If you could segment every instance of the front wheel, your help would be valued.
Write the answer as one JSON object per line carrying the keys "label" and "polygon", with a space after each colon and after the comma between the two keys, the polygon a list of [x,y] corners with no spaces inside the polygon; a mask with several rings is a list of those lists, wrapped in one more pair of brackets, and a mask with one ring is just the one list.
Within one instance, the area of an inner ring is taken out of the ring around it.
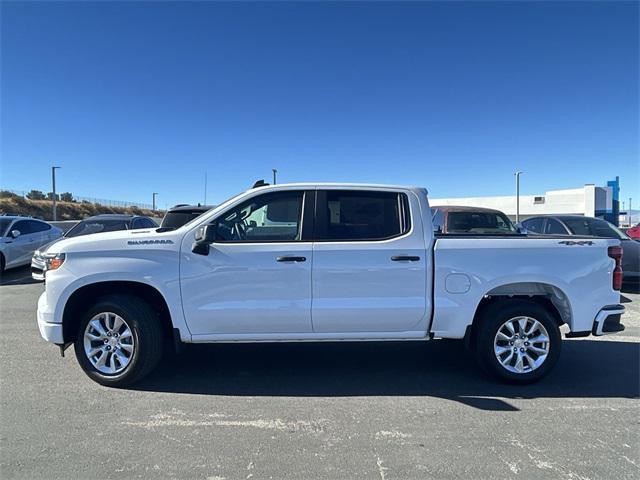
{"label": "front wheel", "polygon": [[561,349],[561,336],[558,324],[552,314],[536,302],[524,300],[497,301],[486,308],[478,321],[475,351],[480,366],[491,375],[505,382],[521,384],[534,382],[542,378],[553,368],[559,357]]}
{"label": "front wheel", "polygon": [[86,311],[81,321],[74,345],[76,357],[81,367],[90,378],[103,385],[117,387],[124,387],[137,381],[147,374],[156,366],[162,355],[163,343],[162,331],[158,317],[148,304],[139,298],[127,295],[112,295],[100,299],[96,305]]}

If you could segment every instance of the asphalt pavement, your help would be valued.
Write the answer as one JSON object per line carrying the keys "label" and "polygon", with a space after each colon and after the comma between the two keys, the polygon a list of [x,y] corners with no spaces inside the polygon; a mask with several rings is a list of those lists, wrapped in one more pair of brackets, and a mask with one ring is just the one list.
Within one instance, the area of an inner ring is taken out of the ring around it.
{"label": "asphalt pavement", "polygon": [[561,359],[552,374],[538,384],[522,387],[500,385],[484,377],[459,342],[445,341],[399,343],[230,345],[190,346],[179,356],[166,359],[157,371],[134,388],[119,390],[98,386],[82,373],[70,348],[65,358],[40,338],[35,321],[36,301],[44,286],[30,281],[28,269],[7,273],[0,285],[0,477],[4,479],[242,479],[446,479],[451,478],[640,479],[640,294],[624,293],[626,331],[614,336],[564,341]]}

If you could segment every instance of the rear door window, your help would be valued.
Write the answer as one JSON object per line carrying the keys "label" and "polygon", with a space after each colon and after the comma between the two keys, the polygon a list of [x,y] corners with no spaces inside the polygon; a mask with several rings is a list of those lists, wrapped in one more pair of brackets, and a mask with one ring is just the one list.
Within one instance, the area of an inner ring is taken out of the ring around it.
{"label": "rear door window", "polygon": [[552,218],[548,218],[547,223],[544,230],[546,234],[562,234],[566,235],[567,233],[566,229],[562,225],[560,222]]}
{"label": "rear door window", "polygon": [[319,192],[316,215],[317,223],[317,239],[327,241],[383,240],[404,234],[410,230],[410,221],[407,196],[396,192],[374,191],[353,191],[327,190]]}

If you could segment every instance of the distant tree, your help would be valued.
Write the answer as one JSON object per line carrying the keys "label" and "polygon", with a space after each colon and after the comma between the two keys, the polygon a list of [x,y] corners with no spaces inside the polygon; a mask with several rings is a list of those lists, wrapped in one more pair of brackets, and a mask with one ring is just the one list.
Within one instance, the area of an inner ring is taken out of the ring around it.
{"label": "distant tree", "polygon": [[[46,198],[49,200],[53,200],[53,192],[48,192]],[[58,194],[56,194],[56,201],[60,200],[60,195]]]}
{"label": "distant tree", "polygon": [[31,200],[44,200],[46,199],[45,195],[42,191],[36,190],[32,190],[28,193],[27,193],[26,197]]}
{"label": "distant tree", "polygon": [[65,192],[60,195],[60,200],[66,202],[74,202],[72,193],[68,192]]}
{"label": "distant tree", "polygon": [[15,198],[20,196],[8,190],[0,190],[0,198]]}

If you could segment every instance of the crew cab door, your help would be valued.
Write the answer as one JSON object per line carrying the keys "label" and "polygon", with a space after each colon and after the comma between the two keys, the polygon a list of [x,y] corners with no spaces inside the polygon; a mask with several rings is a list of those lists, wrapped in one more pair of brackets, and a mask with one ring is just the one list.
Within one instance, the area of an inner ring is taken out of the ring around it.
{"label": "crew cab door", "polygon": [[183,309],[191,335],[216,335],[223,339],[225,334],[237,340],[239,333],[249,338],[258,338],[262,334],[311,333],[311,285],[312,243],[305,239],[306,232],[313,227],[314,191],[284,190],[259,194],[224,212],[216,220],[216,239],[211,244],[207,255],[194,253],[191,248],[195,233],[188,233],[183,241],[180,266]]}
{"label": "crew cab door", "polygon": [[389,190],[355,190],[325,189],[317,191],[315,240],[314,246],[312,319],[314,332],[334,333],[349,332],[373,333],[378,332],[426,332],[428,302],[425,241],[417,196]]}

